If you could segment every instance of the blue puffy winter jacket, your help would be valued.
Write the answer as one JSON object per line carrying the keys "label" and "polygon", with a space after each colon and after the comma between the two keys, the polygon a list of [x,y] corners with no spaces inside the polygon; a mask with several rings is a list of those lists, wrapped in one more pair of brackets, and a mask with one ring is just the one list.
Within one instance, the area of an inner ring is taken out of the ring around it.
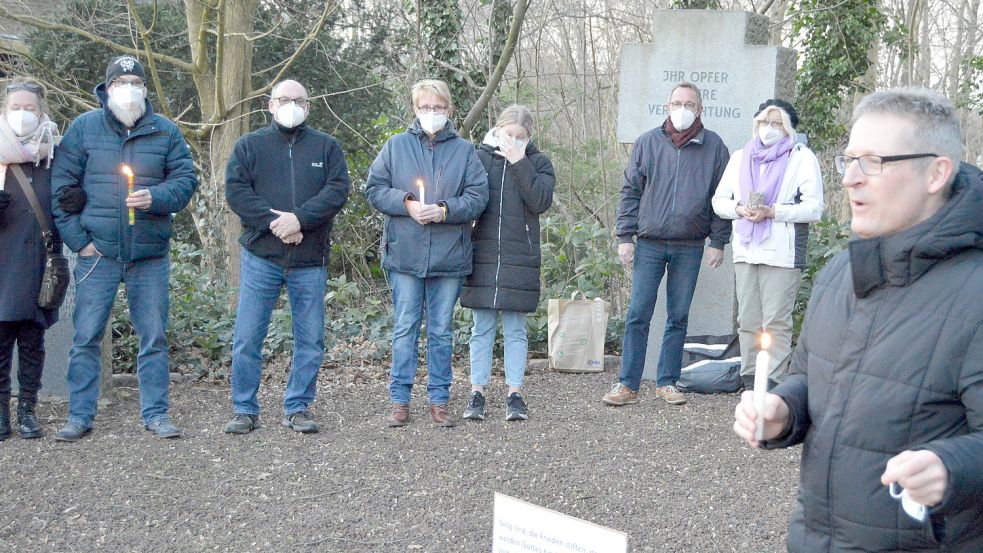
{"label": "blue puffy winter jacket", "polygon": [[[56,151],[52,167],[52,208],[58,228],[66,246],[77,252],[91,242],[102,255],[124,261],[135,261],[168,255],[173,214],[185,208],[198,185],[188,145],[174,123],[154,113],[150,103],[146,100],[146,112],[129,130],[108,110],[106,89],[103,82],[94,90],[103,107],[81,115],[72,122]],[[127,178],[120,172],[123,164],[129,165],[135,173],[134,189],[148,188],[151,192],[152,204],[148,210],[135,210],[135,225],[128,225],[127,190]],[[62,211],[57,200],[63,188],[81,183],[87,195],[86,205],[80,214],[69,214]]]}

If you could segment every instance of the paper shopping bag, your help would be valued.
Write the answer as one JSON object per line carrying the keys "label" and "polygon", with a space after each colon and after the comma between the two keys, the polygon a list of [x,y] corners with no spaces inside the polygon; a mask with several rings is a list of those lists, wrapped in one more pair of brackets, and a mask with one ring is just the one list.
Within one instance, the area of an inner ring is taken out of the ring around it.
{"label": "paper shopping bag", "polygon": [[608,313],[608,303],[599,298],[593,300],[575,299],[578,293],[574,292],[570,299],[549,299],[548,304],[548,349],[550,368],[560,372],[602,372],[604,368],[604,347]]}

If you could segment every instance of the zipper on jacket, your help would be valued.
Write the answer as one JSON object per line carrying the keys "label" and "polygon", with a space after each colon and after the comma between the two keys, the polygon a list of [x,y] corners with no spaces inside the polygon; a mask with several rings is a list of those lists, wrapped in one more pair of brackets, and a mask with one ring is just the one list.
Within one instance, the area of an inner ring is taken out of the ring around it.
{"label": "zipper on jacket", "polygon": [[498,308],[497,300],[499,289],[499,276],[501,267],[502,247],[501,237],[502,237],[503,210],[504,202],[504,188],[507,166],[507,161],[504,161],[502,169],[502,177],[500,195],[499,215],[498,220],[497,243],[498,250],[497,255],[495,279],[495,292],[493,298],[493,307]]}
{"label": "zipper on jacket", "polygon": [[529,225],[525,224],[527,243],[529,247],[530,253],[530,254],[534,253],[532,252],[531,239]]}
{"label": "zipper on jacket", "polygon": [[675,168],[675,174],[673,184],[671,205],[670,208],[670,217],[675,213],[675,207],[677,190],[678,182],[679,168],[681,157],[681,149],[677,149],[677,158]]}
{"label": "zipper on jacket", "polygon": [[[288,141],[288,158],[290,161],[290,176],[291,198],[291,212],[296,209],[295,180],[295,166],[292,154],[292,148],[296,140],[296,134],[289,143]],[[283,266],[284,270],[288,269],[288,261],[294,244],[285,244],[286,247],[283,259]]]}

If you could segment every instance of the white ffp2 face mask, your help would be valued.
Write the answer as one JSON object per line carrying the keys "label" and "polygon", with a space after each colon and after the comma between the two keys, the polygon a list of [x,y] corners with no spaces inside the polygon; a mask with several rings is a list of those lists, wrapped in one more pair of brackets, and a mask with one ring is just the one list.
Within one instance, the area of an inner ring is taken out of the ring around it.
{"label": "white ffp2 face mask", "polygon": [[765,127],[759,127],[758,132],[760,141],[766,146],[772,146],[781,140],[785,135],[782,131],[769,126]]}
{"label": "white ffp2 face mask", "polygon": [[446,124],[447,120],[446,114],[434,113],[422,113],[418,115],[421,127],[429,134],[434,134],[443,129]]}
{"label": "white ffp2 face mask", "polygon": [[124,84],[115,86],[109,91],[115,104],[124,110],[135,110],[143,103],[145,96],[145,89]]}
{"label": "white ffp2 face mask", "polygon": [[685,108],[681,107],[670,112],[670,120],[677,131],[686,131],[695,121],[696,117],[695,113]]}
{"label": "white ffp2 face mask", "polygon": [[39,119],[38,115],[30,111],[24,110],[11,110],[6,113],[6,118],[9,125],[15,134],[19,137],[27,136],[36,130],[39,124]]}
{"label": "white ffp2 face mask", "polygon": [[293,102],[290,102],[279,106],[274,114],[275,120],[281,125],[287,128],[293,128],[299,125],[305,121],[307,115],[305,110]]}

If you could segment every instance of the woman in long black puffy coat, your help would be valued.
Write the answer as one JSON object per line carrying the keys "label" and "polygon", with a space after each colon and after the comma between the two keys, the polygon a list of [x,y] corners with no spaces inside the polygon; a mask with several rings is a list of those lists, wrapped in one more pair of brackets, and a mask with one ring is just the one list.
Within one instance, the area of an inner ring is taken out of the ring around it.
{"label": "woman in long black puffy coat", "polygon": [[472,236],[474,247],[473,271],[465,282],[461,297],[461,305],[473,309],[473,323],[470,350],[472,392],[464,415],[465,419],[480,420],[485,418],[484,388],[489,382],[498,316],[502,318],[505,353],[505,369],[508,392],[505,402],[506,420],[523,420],[528,418],[527,406],[521,394],[527,355],[526,316],[536,310],[539,302],[541,257],[539,216],[551,206],[555,181],[554,170],[549,158],[530,142],[533,123],[531,112],[524,106],[512,105],[501,112],[495,126],[486,136],[477,153],[488,173],[489,199],[487,208],[477,221]]}
{"label": "woman in long black puffy coat", "polygon": [[50,161],[57,138],[57,128],[43,112],[44,87],[33,79],[18,76],[7,84],[3,94],[3,112],[0,118],[0,224],[0,442],[10,436],[11,430],[9,403],[11,388],[10,373],[15,342],[19,353],[18,380],[18,421],[21,438],[36,438],[41,436],[41,430],[34,412],[44,361],[44,331],[57,320],[58,311],[39,308],[38,298],[45,261],[45,243],[34,211],[12,167],[19,166],[28,180],[25,184],[33,190],[44,218],[54,234],[51,238],[56,248],[62,247],[51,217]]}

